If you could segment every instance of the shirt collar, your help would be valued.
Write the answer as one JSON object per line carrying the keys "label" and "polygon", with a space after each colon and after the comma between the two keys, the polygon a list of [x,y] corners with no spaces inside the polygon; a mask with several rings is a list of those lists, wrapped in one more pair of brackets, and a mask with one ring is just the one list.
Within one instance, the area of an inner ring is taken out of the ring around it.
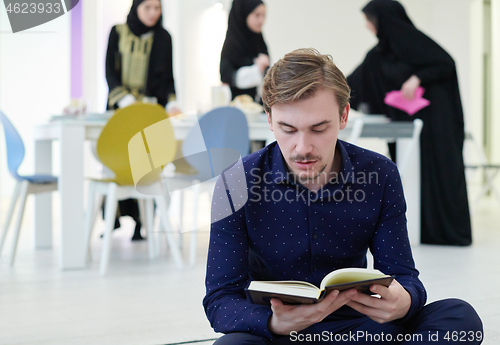
{"label": "shirt collar", "polygon": [[[272,167],[273,179],[274,183],[281,183],[288,180],[288,176],[289,172],[287,167],[282,153],[277,143],[277,141],[272,154]],[[341,140],[337,139],[337,147],[342,159],[342,164],[340,172],[340,176],[348,176],[353,173],[354,168],[346,148],[349,144]]]}

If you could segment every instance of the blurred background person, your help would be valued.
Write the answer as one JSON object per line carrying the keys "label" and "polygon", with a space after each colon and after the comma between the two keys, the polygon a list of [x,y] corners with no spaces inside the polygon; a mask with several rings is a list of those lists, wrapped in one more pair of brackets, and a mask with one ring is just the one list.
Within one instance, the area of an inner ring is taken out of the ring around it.
{"label": "blurred background person", "polygon": [[264,4],[261,0],[234,0],[230,11],[226,36],[221,55],[220,69],[221,79],[223,83],[229,84],[232,94],[233,99],[237,96],[246,94],[252,97],[256,102],[260,103],[260,89],[266,69],[269,67],[269,61],[268,50],[262,34],[262,27],[265,21],[266,12],[266,8]]}
{"label": "blurred background person", "polygon": [[[347,79],[353,93],[351,105],[354,109],[365,106],[370,114],[384,114],[395,121],[411,121],[415,118],[421,118],[424,123],[420,141],[421,157],[421,243],[455,245],[463,246],[472,244],[471,227],[462,150],[464,141],[464,119],[455,64],[450,55],[434,41],[416,28],[411,21],[400,3],[392,0],[373,0],[362,9],[366,16],[368,29],[378,36],[378,44],[368,52],[363,62]],[[430,106],[422,109],[413,116],[385,104],[384,100],[386,93],[395,90],[401,90],[405,99],[413,99],[419,85],[425,89],[424,97],[430,101]],[[395,144],[391,144],[390,149],[391,157],[395,160]]]}
{"label": "blurred background person", "polygon": [[[137,101],[157,103],[165,107],[169,114],[178,114],[179,110],[175,100],[175,90],[172,61],[172,42],[170,34],[163,28],[161,0],[134,0],[125,24],[116,25],[111,29],[106,58],[106,79],[109,87],[108,104],[108,109],[123,108]],[[141,224],[137,199],[128,199],[119,202],[115,224],[115,229],[120,227],[119,216],[130,216],[136,223],[132,240],[142,240]]]}

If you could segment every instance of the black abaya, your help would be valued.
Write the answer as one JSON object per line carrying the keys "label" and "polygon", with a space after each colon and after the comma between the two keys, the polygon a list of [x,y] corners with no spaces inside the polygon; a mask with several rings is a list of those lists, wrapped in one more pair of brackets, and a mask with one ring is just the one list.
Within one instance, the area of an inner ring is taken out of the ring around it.
{"label": "black abaya", "polygon": [[[369,19],[376,23],[379,44],[369,51],[364,61],[347,79],[352,91],[351,106],[356,110],[361,103],[366,103],[371,114],[384,114],[396,121],[411,121],[415,118],[421,118],[424,123],[420,139],[421,155],[421,243],[469,246],[472,241],[470,220],[462,151],[464,139],[464,122],[455,64],[452,58],[438,44],[414,27],[401,4],[392,0],[373,0],[363,10]],[[403,83],[412,75],[416,75],[421,80],[421,85],[425,90],[424,97],[430,101],[430,105],[411,116],[382,102],[387,92],[401,89]]]}

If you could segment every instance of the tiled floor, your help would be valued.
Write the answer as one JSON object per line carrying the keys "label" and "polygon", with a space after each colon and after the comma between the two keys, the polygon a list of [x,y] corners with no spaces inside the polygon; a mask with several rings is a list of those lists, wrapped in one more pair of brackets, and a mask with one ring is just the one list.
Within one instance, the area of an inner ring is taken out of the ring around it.
{"label": "tiled floor", "polygon": [[[181,271],[176,270],[166,248],[162,248],[161,257],[153,260],[148,259],[146,242],[131,242],[132,226],[130,221],[125,221],[122,229],[113,233],[113,245],[108,277],[98,275],[98,262],[101,241],[97,230],[92,242],[94,260],[86,270],[60,271],[57,265],[57,232],[55,235],[56,249],[45,251],[34,251],[31,247],[31,212],[28,208],[15,267],[8,267],[4,258],[10,248],[8,246],[0,262],[0,344],[28,344],[49,345],[66,344],[166,344],[214,338],[218,336],[211,329],[205,317],[201,303],[204,293],[204,260],[207,250],[208,234],[207,229],[199,235],[197,265]],[[500,297],[498,291],[500,280],[499,250],[500,246],[500,205],[494,201],[484,202],[473,210],[474,246],[463,248],[418,245],[414,247],[414,256],[423,281],[427,288],[430,301],[448,297],[457,297],[467,300],[476,308],[483,320],[486,333],[485,345],[500,344]],[[187,261],[188,253],[185,249],[184,256]],[[205,345],[213,342],[196,343]]]}

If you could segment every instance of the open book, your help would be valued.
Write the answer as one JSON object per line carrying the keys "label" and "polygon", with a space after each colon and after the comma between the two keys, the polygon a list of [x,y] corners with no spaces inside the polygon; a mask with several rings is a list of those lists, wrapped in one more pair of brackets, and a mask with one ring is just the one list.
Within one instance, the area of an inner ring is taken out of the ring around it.
{"label": "open book", "polygon": [[248,297],[252,303],[259,304],[269,305],[271,298],[277,298],[286,304],[310,304],[319,302],[330,292],[334,290],[342,291],[354,288],[363,293],[372,294],[369,289],[371,285],[377,284],[388,287],[395,277],[384,274],[378,270],[362,268],[344,268],[333,271],[324,277],[319,288],[308,282],[296,281],[252,281],[247,288],[246,291]]}

